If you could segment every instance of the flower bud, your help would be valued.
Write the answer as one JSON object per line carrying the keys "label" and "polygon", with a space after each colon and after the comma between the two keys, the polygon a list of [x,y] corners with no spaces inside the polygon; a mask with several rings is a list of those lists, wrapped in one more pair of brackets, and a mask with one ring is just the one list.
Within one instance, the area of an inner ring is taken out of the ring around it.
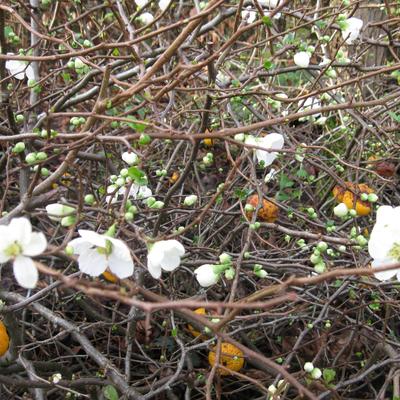
{"label": "flower bud", "polygon": [[311,373],[311,377],[316,380],[320,379],[322,375],[322,373],[320,369],[318,368],[314,368]]}
{"label": "flower bud", "polygon": [[374,203],[378,201],[378,196],[374,193],[370,193],[368,196],[368,202]]}
{"label": "flower bud", "polygon": [[95,201],[95,198],[93,194],[87,194],[86,196],[85,194],[84,200],[85,204],[89,205],[93,205]]}
{"label": "flower bud", "polygon": [[234,137],[234,140],[242,142],[245,140],[245,135],[242,133],[238,133],[240,134],[236,134]]}
{"label": "flower bud", "polygon": [[192,206],[197,202],[198,198],[196,195],[188,195],[190,196],[186,196],[183,203],[186,206]]}
{"label": "flower bud", "polygon": [[225,253],[223,253],[219,256],[219,260],[221,264],[230,264],[232,260],[232,258],[229,254]]}
{"label": "flower bud", "polygon": [[312,372],[314,368],[313,363],[309,362],[306,362],[304,365],[303,369],[307,372],[310,373]]}
{"label": "flower bud", "polygon": [[325,252],[328,248],[328,246],[326,242],[322,241],[320,241],[317,245],[317,249],[322,252]]}
{"label": "flower bud", "polygon": [[36,153],[30,153],[26,155],[25,160],[28,164],[32,164],[36,162]]}
{"label": "flower bud", "polygon": [[334,207],[333,211],[336,216],[341,218],[346,217],[349,211],[345,203],[341,203]]}
{"label": "flower bud", "polygon": [[306,68],[309,66],[310,60],[310,56],[307,52],[301,51],[303,52],[299,52],[294,55],[294,62],[298,67],[302,68]]}
{"label": "flower bud", "polygon": [[67,216],[62,218],[61,221],[61,226],[65,227],[69,227],[75,224],[76,222],[76,217],[72,215],[71,216]]}
{"label": "flower bud", "polygon": [[136,153],[132,152],[124,152],[121,157],[123,161],[124,161],[129,165],[134,165],[138,163],[139,159],[139,158]]}
{"label": "flower bud", "polygon": [[24,151],[25,149],[25,143],[23,142],[17,142],[14,146],[12,150],[12,152],[16,153],[20,153]]}

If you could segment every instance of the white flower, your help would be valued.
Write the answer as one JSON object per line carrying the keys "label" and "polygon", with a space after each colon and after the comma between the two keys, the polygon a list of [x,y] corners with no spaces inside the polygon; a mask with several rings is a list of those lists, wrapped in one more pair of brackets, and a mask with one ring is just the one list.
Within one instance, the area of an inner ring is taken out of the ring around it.
{"label": "white flower", "polygon": [[302,68],[306,68],[309,66],[310,62],[310,57],[309,53],[302,51],[303,52],[299,52],[294,55],[294,62],[297,66]]}
{"label": "white flower", "polygon": [[[260,147],[266,149],[282,149],[284,144],[284,139],[283,135],[276,133],[271,133],[263,137],[257,138],[251,135],[246,136],[245,143],[251,145]],[[271,165],[277,156],[277,152],[269,152],[257,149],[256,149],[255,153],[258,162],[263,161],[264,163],[264,167]]]}
{"label": "white flower", "polygon": [[146,12],[142,14],[138,17],[138,18],[141,23],[145,25],[147,25],[153,22],[154,21],[154,17],[151,13],[147,12]]}
{"label": "white flower", "polygon": [[135,0],[136,5],[140,8],[142,8],[150,1],[148,0]]}
{"label": "white flower", "polygon": [[341,218],[347,216],[347,215],[349,211],[347,206],[345,203],[341,203],[334,207],[333,211],[336,216]]}
{"label": "white flower", "polygon": [[76,212],[75,208],[57,203],[52,203],[54,204],[50,204],[45,207],[49,218],[50,219],[54,221],[59,221],[64,217],[68,216]]}
{"label": "white flower", "polygon": [[[386,266],[400,262],[400,207],[394,208],[390,206],[380,206],[377,211],[376,223],[372,230],[368,245],[368,250],[371,257],[373,258],[372,267]],[[381,272],[374,273],[376,278],[383,281],[390,279],[396,275],[398,281],[400,279],[400,268]]]}
{"label": "white flower", "polygon": [[342,30],[342,35],[343,39],[345,39],[346,44],[352,44],[358,37],[363,26],[363,21],[360,19],[355,17],[351,17],[345,21],[345,29]]}
{"label": "white flower", "polygon": [[[27,65],[25,62],[17,60],[8,60],[5,65],[6,69],[8,69],[11,75],[13,75],[16,79],[21,80],[22,80],[26,77],[30,80],[34,80],[35,76],[34,71],[31,65]],[[12,53],[7,53],[10,55],[15,55]]]}
{"label": "white flower", "polygon": [[156,279],[160,278],[162,269],[169,272],[175,270],[179,266],[181,261],[181,257],[185,254],[185,250],[182,244],[176,240],[167,240],[163,241],[159,241],[154,243],[149,252],[147,257],[147,261],[148,269],[151,275]]}
{"label": "white flower", "polygon": [[91,276],[100,276],[108,267],[110,271],[121,279],[127,278],[133,274],[134,266],[129,249],[125,243],[118,239],[87,230],[78,230],[78,234],[82,237],[72,240],[69,244],[78,256],[79,269],[83,272]]}
{"label": "white flower", "polygon": [[[298,103],[299,108],[299,112],[304,112],[319,108],[321,107],[321,103],[319,99],[315,97],[309,97],[305,100],[300,100]],[[303,117],[299,118],[299,121],[303,121],[309,118],[309,116],[305,116],[307,117]],[[312,115],[316,118],[322,115],[318,112]]]}
{"label": "white flower", "polygon": [[126,162],[129,165],[133,165],[138,163],[139,158],[136,153],[132,152],[124,152],[121,157],[122,157],[122,160]]}
{"label": "white flower", "polygon": [[[136,200],[139,199],[141,200],[146,199],[153,195],[151,189],[146,186],[140,186],[136,184],[132,184],[129,193],[129,197],[131,197]],[[125,193],[125,189],[124,187],[120,189],[119,194],[123,194]]]}
{"label": "white flower", "polygon": [[171,0],[159,0],[158,4],[160,9],[162,10],[160,11],[165,11],[171,2]]}
{"label": "white flower", "polygon": [[52,377],[52,382],[56,384],[57,384],[61,381],[62,377],[61,373],[55,373],[57,374],[53,374]]}
{"label": "white flower", "polygon": [[28,289],[36,287],[38,279],[38,273],[37,268],[31,257],[39,255],[46,249],[47,241],[43,233],[32,232],[32,227],[30,221],[26,218],[13,218],[8,226],[0,225],[0,263],[4,263],[13,260],[13,269],[14,275],[19,285]]}
{"label": "white flower", "polygon": [[253,23],[256,19],[257,18],[257,14],[255,11],[251,11],[252,6],[247,6],[246,9],[241,12],[241,16],[244,21],[249,24]]}
{"label": "white flower", "polygon": [[213,285],[217,283],[219,279],[219,274],[214,273],[214,265],[208,264],[204,264],[197,268],[194,272],[195,275],[197,280],[202,287],[208,287]]}

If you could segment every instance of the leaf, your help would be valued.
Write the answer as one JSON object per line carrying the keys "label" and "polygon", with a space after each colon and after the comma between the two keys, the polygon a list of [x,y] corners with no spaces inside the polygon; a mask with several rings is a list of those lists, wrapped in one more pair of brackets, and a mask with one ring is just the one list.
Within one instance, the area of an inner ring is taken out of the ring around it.
{"label": "leaf", "polygon": [[265,60],[263,65],[264,67],[264,69],[268,70],[272,68],[275,65],[269,60]]}
{"label": "leaf", "polygon": [[273,23],[272,25],[272,21],[270,17],[268,16],[263,16],[262,19],[263,24],[269,27],[272,27]]}
{"label": "leaf", "polygon": [[335,370],[327,368],[326,367],[323,371],[323,378],[326,384],[328,384],[334,381],[336,374]]}
{"label": "leaf", "polygon": [[118,400],[119,398],[119,396],[117,390],[112,385],[108,385],[104,388],[103,393],[104,395],[107,400]]}
{"label": "leaf", "polygon": [[291,198],[291,196],[283,192],[279,192],[276,197],[277,200],[279,201],[283,201],[290,200]]}
{"label": "leaf", "polygon": [[288,188],[293,187],[293,186],[295,182],[291,180],[290,180],[288,176],[284,174],[281,174],[280,177],[280,190],[282,190]]}
{"label": "leaf", "polygon": [[389,111],[388,114],[394,121],[400,123],[400,114],[396,114],[396,113]]}
{"label": "leaf", "polygon": [[132,121],[132,122],[126,124],[130,127],[130,128],[138,132],[142,133],[147,127],[147,125],[137,122],[136,118],[133,117],[133,116],[129,116],[126,118]]}
{"label": "leaf", "polygon": [[142,186],[149,184],[145,173],[141,170],[135,166],[131,166],[128,170],[128,175],[137,185]]}

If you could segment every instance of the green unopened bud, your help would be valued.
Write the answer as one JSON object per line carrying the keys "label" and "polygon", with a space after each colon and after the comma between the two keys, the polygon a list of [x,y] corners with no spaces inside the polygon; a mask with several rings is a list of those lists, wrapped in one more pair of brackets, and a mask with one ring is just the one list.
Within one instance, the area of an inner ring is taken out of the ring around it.
{"label": "green unopened bud", "polygon": [[147,134],[141,134],[139,138],[138,143],[141,145],[146,145],[150,144],[151,140],[152,140],[150,136]]}
{"label": "green unopened bud", "polygon": [[344,245],[340,245],[338,248],[339,251],[341,252],[345,252],[346,250],[346,246]]}
{"label": "green unopened bud", "polygon": [[234,278],[235,274],[235,270],[232,268],[228,268],[230,269],[225,270],[225,278],[229,280],[232,280]]}
{"label": "green unopened bud", "polygon": [[95,198],[93,194],[87,194],[86,196],[85,194],[84,200],[85,204],[89,205],[93,205],[95,201]]}
{"label": "green unopened bud", "polygon": [[128,176],[129,172],[127,168],[123,168],[122,170],[121,168],[120,174],[123,178],[124,177]]}
{"label": "green unopened bud", "polygon": [[372,193],[368,195],[368,202],[374,203],[378,201],[378,196],[374,193]]}
{"label": "green unopened bud", "polygon": [[42,168],[41,168],[40,172],[41,176],[46,177],[50,175],[50,173],[49,169],[48,169],[44,167]]}
{"label": "green unopened bud", "polygon": [[119,177],[115,182],[116,185],[120,187],[124,186],[125,184],[125,179],[123,177]]}
{"label": "green unopened bud", "polygon": [[61,226],[65,227],[69,227],[75,224],[76,222],[76,217],[72,215],[64,217],[61,220]]}
{"label": "green unopened bud", "polygon": [[138,211],[137,207],[134,205],[133,205],[129,207],[128,210],[129,213],[136,214]]}
{"label": "green unopened bud", "polygon": [[307,208],[306,212],[307,210],[307,212],[310,216],[314,214],[315,212],[314,208],[310,207],[308,208]]}
{"label": "green unopened bud", "polygon": [[366,193],[362,193],[360,196],[361,200],[364,201],[368,201],[368,194]]}
{"label": "green unopened bud", "polygon": [[319,274],[321,274],[325,272],[326,270],[326,266],[324,262],[323,261],[319,263],[314,265],[314,271]]}
{"label": "green unopened bud", "polygon": [[190,196],[186,196],[184,200],[184,205],[187,206],[192,206],[197,202],[198,198],[196,195],[188,195]]}
{"label": "green unopened bud", "polygon": [[74,250],[72,246],[68,245],[68,247],[67,245],[64,251],[66,255],[71,256],[74,254]]}
{"label": "green unopened bud", "polygon": [[160,201],[155,201],[157,202],[154,202],[150,208],[155,209],[162,209],[164,206],[164,202]]}
{"label": "green unopened bud", "polygon": [[40,152],[36,153],[36,159],[39,161],[43,161],[47,159],[47,154],[44,152]]}
{"label": "green unopened bud", "polygon": [[296,242],[299,247],[301,248],[305,246],[306,246],[305,240],[303,239],[298,239],[300,240],[296,240],[298,241]]}
{"label": "green unopened bud", "polygon": [[229,254],[225,253],[223,253],[219,256],[219,260],[221,264],[230,264],[232,262],[232,258]]}
{"label": "green unopened bud", "polygon": [[326,252],[328,256],[334,257],[335,253],[334,253],[333,249],[328,248]]}
{"label": "green unopened bud", "polygon": [[315,265],[321,262],[322,260],[322,258],[318,255],[312,254],[310,258],[311,263]]}
{"label": "green unopened bud", "polygon": [[245,259],[249,259],[251,257],[251,253],[247,251],[248,252],[245,252],[243,256],[244,256]]}
{"label": "green unopened bud", "polygon": [[245,212],[250,212],[254,211],[254,206],[250,204],[246,204],[244,208]]}
{"label": "green unopened bud", "polygon": [[17,142],[14,146],[12,150],[12,152],[16,153],[20,153],[24,151],[26,147],[24,142]]}
{"label": "green unopened bud", "polygon": [[320,369],[318,368],[314,368],[311,373],[311,377],[316,380],[320,379],[322,375],[322,373]]}
{"label": "green unopened bud", "polygon": [[357,243],[361,246],[365,246],[368,242],[368,240],[362,235],[358,235],[356,238]]}
{"label": "green unopened bud", "polygon": [[127,221],[132,221],[134,218],[134,214],[129,212],[126,212],[124,215],[124,219]]}
{"label": "green unopened bud", "polygon": [[317,249],[322,252],[325,252],[328,248],[328,246],[326,242],[322,241],[320,241],[317,245]]}
{"label": "green unopened bud", "polygon": [[30,153],[26,155],[25,160],[28,164],[32,164],[36,162],[37,161],[36,157],[36,153]]}
{"label": "green unopened bud", "polygon": [[349,215],[352,217],[356,217],[357,215],[357,213],[355,209],[350,209],[349,211]]}
{"label": "green unopened bud", "polygon": [[15,116],[15,119],[16,123],[21,124],[19,123],[23,123],[25,119],[24,115],[20,114],[19,114]]}
{"label": "green unopened bud", "polygon": [[147,206],[150,207],[156,202],[156,199],[154,197],[150,197],[145,201]]}
{"label": "green unopened bud", "polygon": [[78,58],[77,57],[74,61],[74,68],[77,70],[82,70],[85,66],[85,64]]}
{"label": "green unopened bud", "polygon": [[254,271],[255,275],[258,277],[263,279],[264,278],[267,276],[268,276],[268,274],[265,270],[261,269],[260,270]]}

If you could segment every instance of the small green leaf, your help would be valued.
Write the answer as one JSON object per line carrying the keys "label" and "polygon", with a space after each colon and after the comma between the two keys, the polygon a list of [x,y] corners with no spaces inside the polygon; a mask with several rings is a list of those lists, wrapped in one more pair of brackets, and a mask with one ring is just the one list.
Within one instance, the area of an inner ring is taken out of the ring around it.
{"label": "small green leaf", "polygon": [[273,61],[267,60],[265,60],[263,65],[264,67],[264,69],[268,70],[272,68],[275,65],[271,62]]}
{"label": "small green leaf", "polygon": [[396,114],[396,113],[389,111],[388,114],[394,121],[400,123],[400,114]]}
{"label": "small green leaf", "polygon": [[291,180],[290,180],[288,176],[284,174],[281,174],[280,177],[280,190],[282,190],[288,188],[293,187],[293,186],[295,182]]}
{"label": "small green leaf", "polygon": [[104,388],[103,392],[104,396],[107,400],[118,400],[119,398],[119,396],[117,391],[112,385],[108,385]]}
{"label": "small green leaf", "polygon": [[128,176],[138,185],[143,186],[148,184],[148,181],[145,173],[141,170],[135,166],[131,166],[128,170]]}
{"label": "small green leaf", "polygon": [[146,129],[147,125],[137,122],[136,118],[135,118],[132,116],[128,116],[127,118],[133,122],[127,123],[127,124],[130,128],[136,131],[141,133]]}
{"label": "small green leaf", "polygon": [[335,370],[327,368],[326,367],[323,371],[323,378],[326,384],[328,384],[334,381],[336,374]]}
{"label": "small green leaf", "polygon": [[272,21],[270,17],[268,16],[263,16],[262,19],[263,24],[269,27],[272,27]]}

